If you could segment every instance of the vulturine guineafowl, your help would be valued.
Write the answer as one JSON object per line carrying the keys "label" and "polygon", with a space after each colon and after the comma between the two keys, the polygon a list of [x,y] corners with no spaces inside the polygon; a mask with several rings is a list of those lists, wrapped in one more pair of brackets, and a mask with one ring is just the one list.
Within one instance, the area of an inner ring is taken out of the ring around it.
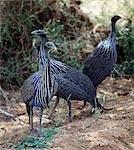
{"label": "vulturine guineafowl", "polygon": [[[117,21],[122,17],[118,16],[113,16],[111,20],[111,23],[112,31],[109,36],[106,40],[99,43],[93,52],[92,55],[87,57],[84,64],[83,73],[87,75],[91,80],[95,88],[108,76],[109,76],[117,60],[116,42],[116,26],[115,26]],[[86,105],[86,102],[83,104]]]}
{"label": "vulturine guineafowl", "polygon": [[[29,118],[30,130],[33,131],[33,107],[39,107],[41,108],[40,113],[40,121],[39,134],[41,133],[42,119],[42,115],[44,107],[47,107],[50,100],[57,90],[57,83],[54,79],[53,75],[51,73],[50,69],[49,56],[49,52],[56,49],[55,45],[53,43],[49,42],[45,43],[47,42],[42,41],[40,46],[39,55],[39,68],[42,68],[43,65],[43,69],[39,69],[39,70],[40,71],[36,72],[28,78],[26,80],[23,85],[21,90],[22,98],[26,105],[27,112],[29,116]],[[36,32],[32,32],[32,34],[37,34]]]}
{"label": "vulturine guineafowl", "polygon": [[[52,59],[50,59],[51,69],[55,70],[62,72],[59,74],[55,75],[55,80],[57,81],[58,85],[58,87],[56,95],[59,97],[66,99],[69,107],[69,121],[71,121],[71,104],[70,100],[84,100],[89,102],[94,108],[97,107],[104,109],[101,105],[96,98],[96,91],[92,83],[88,77],[81,72],[59,61]],[[50,118],[59,101],[58,98],[50,114],[49,118]],[[61,68],[66,68],[62,71],[59,70],[61,70]],[[40,38],[43,40],[43,37]],[[43,66],[42,67],[43,69]]]}

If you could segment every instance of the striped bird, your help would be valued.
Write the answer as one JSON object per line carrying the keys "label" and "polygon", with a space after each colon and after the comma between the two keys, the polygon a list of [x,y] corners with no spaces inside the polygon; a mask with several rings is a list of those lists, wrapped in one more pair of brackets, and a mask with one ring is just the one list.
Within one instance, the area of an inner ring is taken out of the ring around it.
{"label": "striped bird", "polygon": [[[51,69],[53,73],[53,69],[54,70],[55,76],[54,76],[56,81],[58,84],[57,93],[55,94],[59,97],[66,99],[69,107],[69,121],[73,120],[72,119],[71,114],[71,101],[69,100],[83,100],[87,101],[95,108],[96,106],[100,108],[103,108],[96,98],[96,91],[92,83],[88,77],[81,72],[59,61],[52,59],[50,59]],[[59,99],[58,98],[50,114],[49,118],[51,117],[53,112],[57,105],[59,101]],[[43,70],[43,68],[44,68],[41,61],[39,61],[39,63]],[[40,38],[43,40],[43,37]],[[58,75],[57,73],[58,71]]]}
{"label": "striped bird", "polygon": [[[42,116],[43,110],[46,106],[47,107],[50,100],[55,94],[56,93],[58,84],[57,83],[54,79],[53,71],[54,72],[56,71],[54,70],[53,69],[51,73],[50,67],[49,54],[52,50],[56,50],[56,48],[54,44],[50,42],[48,42],[42,41],[40,46],[39,55],[39,68],[42,68],[43,65],[43,69],[39,69],[39,70],[40,71],[36,72],[27,79],[26,80],[23,85],[21,89],[22,98],[26,105],[28,115],[29,115],[30,132],[31,131],[33,131],[33,107],[39,107],[41,108],[40,115],[40,120],[39,135],[41,132]],[[32,34],[37,34],[37,32],[32,32]]]}
{"label": "striped bird", "polygon": [[[116,29],[115,25],[117,21],[122,17],[118,16],[113,16],[111,20],[111,25],[112,31],[109,36],[106,40],[99,43],[93,52],[92,55],[87,57],[84,64],[83,73],[87,75],[91,80],[95,88],[108,76],[109,76],[117,60],[116,42]],[[86,105],[86,102],[83,104]]]}

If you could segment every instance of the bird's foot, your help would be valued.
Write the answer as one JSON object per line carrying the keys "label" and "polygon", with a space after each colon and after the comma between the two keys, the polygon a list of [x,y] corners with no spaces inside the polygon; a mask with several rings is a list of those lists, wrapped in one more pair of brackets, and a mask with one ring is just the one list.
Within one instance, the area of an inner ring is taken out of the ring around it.
{"label": "bird's foot", "polygon": [[103,113],[103,110],[99,108],[92,108],[90,112],[90,114],[95,114],[96,112],[101,113]]}
{"label": "bird's foot", "polygon": [[90,112],[91,114],[95,114],[97,110],[98,111],[101,113],[103,113],[105,111],[112,110],[114,108],[106,108],[102,106],[100,107],[102,108],[92,108]]}
{"label": "bird's foot", "polygon": [[90,113],[90,114],[94,114],[95,112],[95,108],[91,108]]}
{"label": "bird's foot", "polygon": [[73,120],[73,118],[71,117],[68,118],[69,123],[71,123]]}
{"label": "bird's foot", "polygon": [[52,119],[52,115],[50,115],[46,118],[50,120]]}
{"label": "bird's foot", "polygon": [[101,105],[101,110],[104,111],[113,110],[113,108],[106,108],[102,106]]}
{"label": "bird's foot", "polygon": [[36,129],[30,129],[30,133],[33,134],[37,134],[38,132],[38,130]]}
{"label": "bird's foot", "polygon": [[84,103],[83,108],[86,107],[86,103],[87,104],[85,100]]}
{"label": "bird's foot", "polygon": [[42,137],[43,135],[43,133],[38,132],[37,137]]}
{"label": "bird's foot", "polygon": [[36,137],[42,137],[43,135],[43,133],[38,129],[32,129],[31,131],[30,129],[30,134],[34,135]]}

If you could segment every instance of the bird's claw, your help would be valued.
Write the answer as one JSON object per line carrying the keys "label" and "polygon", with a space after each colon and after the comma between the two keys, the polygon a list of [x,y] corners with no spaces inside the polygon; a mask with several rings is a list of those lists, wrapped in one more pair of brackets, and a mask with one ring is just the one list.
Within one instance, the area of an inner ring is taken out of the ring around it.
{"label": "bird's claw", "polygon": [[102,112],[107,111],[114,109],[112,108],[106,108],[102,106],[101,107],[101,108],[92,108],[90,112],[92,114],[94,114],[96,110],[98,110],[99,109],[100,113],[104,113]]}
{"label": "bird's claw", "polygon": [[101,110],[104,111],[113,110],[113,108],[106,108],[102,106],[101,105]]}
{"label": "bird's claw", "polygon": [[36,129],[30,129],[30,133],[34,134],[38,133],[38,130]]}

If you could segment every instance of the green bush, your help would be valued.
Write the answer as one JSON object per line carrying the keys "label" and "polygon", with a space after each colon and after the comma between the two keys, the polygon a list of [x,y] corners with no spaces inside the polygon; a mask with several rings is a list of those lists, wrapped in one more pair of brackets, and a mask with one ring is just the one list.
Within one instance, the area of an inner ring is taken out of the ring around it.
{"label": "green bush", "polygon": [[[38,20],[36,16],[33,12],[30,7],[31,2],[24,3],[24,1],[12,1],[14,2],[8,1],[1,1],[2,11],[2,23],[1,38],[2,54],[1,52],[2,58],[1,79],[3,83],[6,87],[11,84],[17,84],[21,85],[23,81],[24,78],[26,78],[31,70],[30,65],[32,64],[31,57],[32,50],[31,47],[31,40],[30,31],[36,26],[34,22],[38,22]],[[33,2],[33,7],[35,7],[35,3]],[[39,7],[39,3],[36,3],[38,6]]]}
{"label": "green bush", "polygon": [[133,20],[134,16],[134,11],[131,10],[131,14],[130,18],[127,18],[127,23],[122,27],[123,28],[119,30],[121,31],[117,33],[117,37],[118,45],[122,54],[121,59],[122,59],[121,63],[116,65],[115,68],[118,71],[113,71],[114,76],[117,76],[125,74],[134,74],[134,24]]}
{"label": "green bush", "polygon": [[18,143],[15,145],[13,145],[13,148],[19,148],[21,150],[21,149],[32,148],[47,148],[49,143],[52,142],[52,137],[53,135],[61,133],[60,130],[56,129],[48,128],[44,128],[42,129],[43,133],[42,137],[27,136],[23,141]]}
{"label": "green bush", "polygon": [[127,23],[123,29],[123,32],[121,29],[119,33],[118,31],[117,37],[119,46],[120,46],[120,49],[122,49],[124,53],[124,60],[131,61],[133,59],[134,59],[133,55],[134,57],[134,23],[133,25],[134,12],[132,16],[132,17],[127,19]]}
{"label": "green bush", "polygon": [[123,76],[121,75],[130,74],[134,74],[134,60],[130,60],[132,61],[124,61],[120,64],[117,64],[112,72],[113,76],[114,77]]}

